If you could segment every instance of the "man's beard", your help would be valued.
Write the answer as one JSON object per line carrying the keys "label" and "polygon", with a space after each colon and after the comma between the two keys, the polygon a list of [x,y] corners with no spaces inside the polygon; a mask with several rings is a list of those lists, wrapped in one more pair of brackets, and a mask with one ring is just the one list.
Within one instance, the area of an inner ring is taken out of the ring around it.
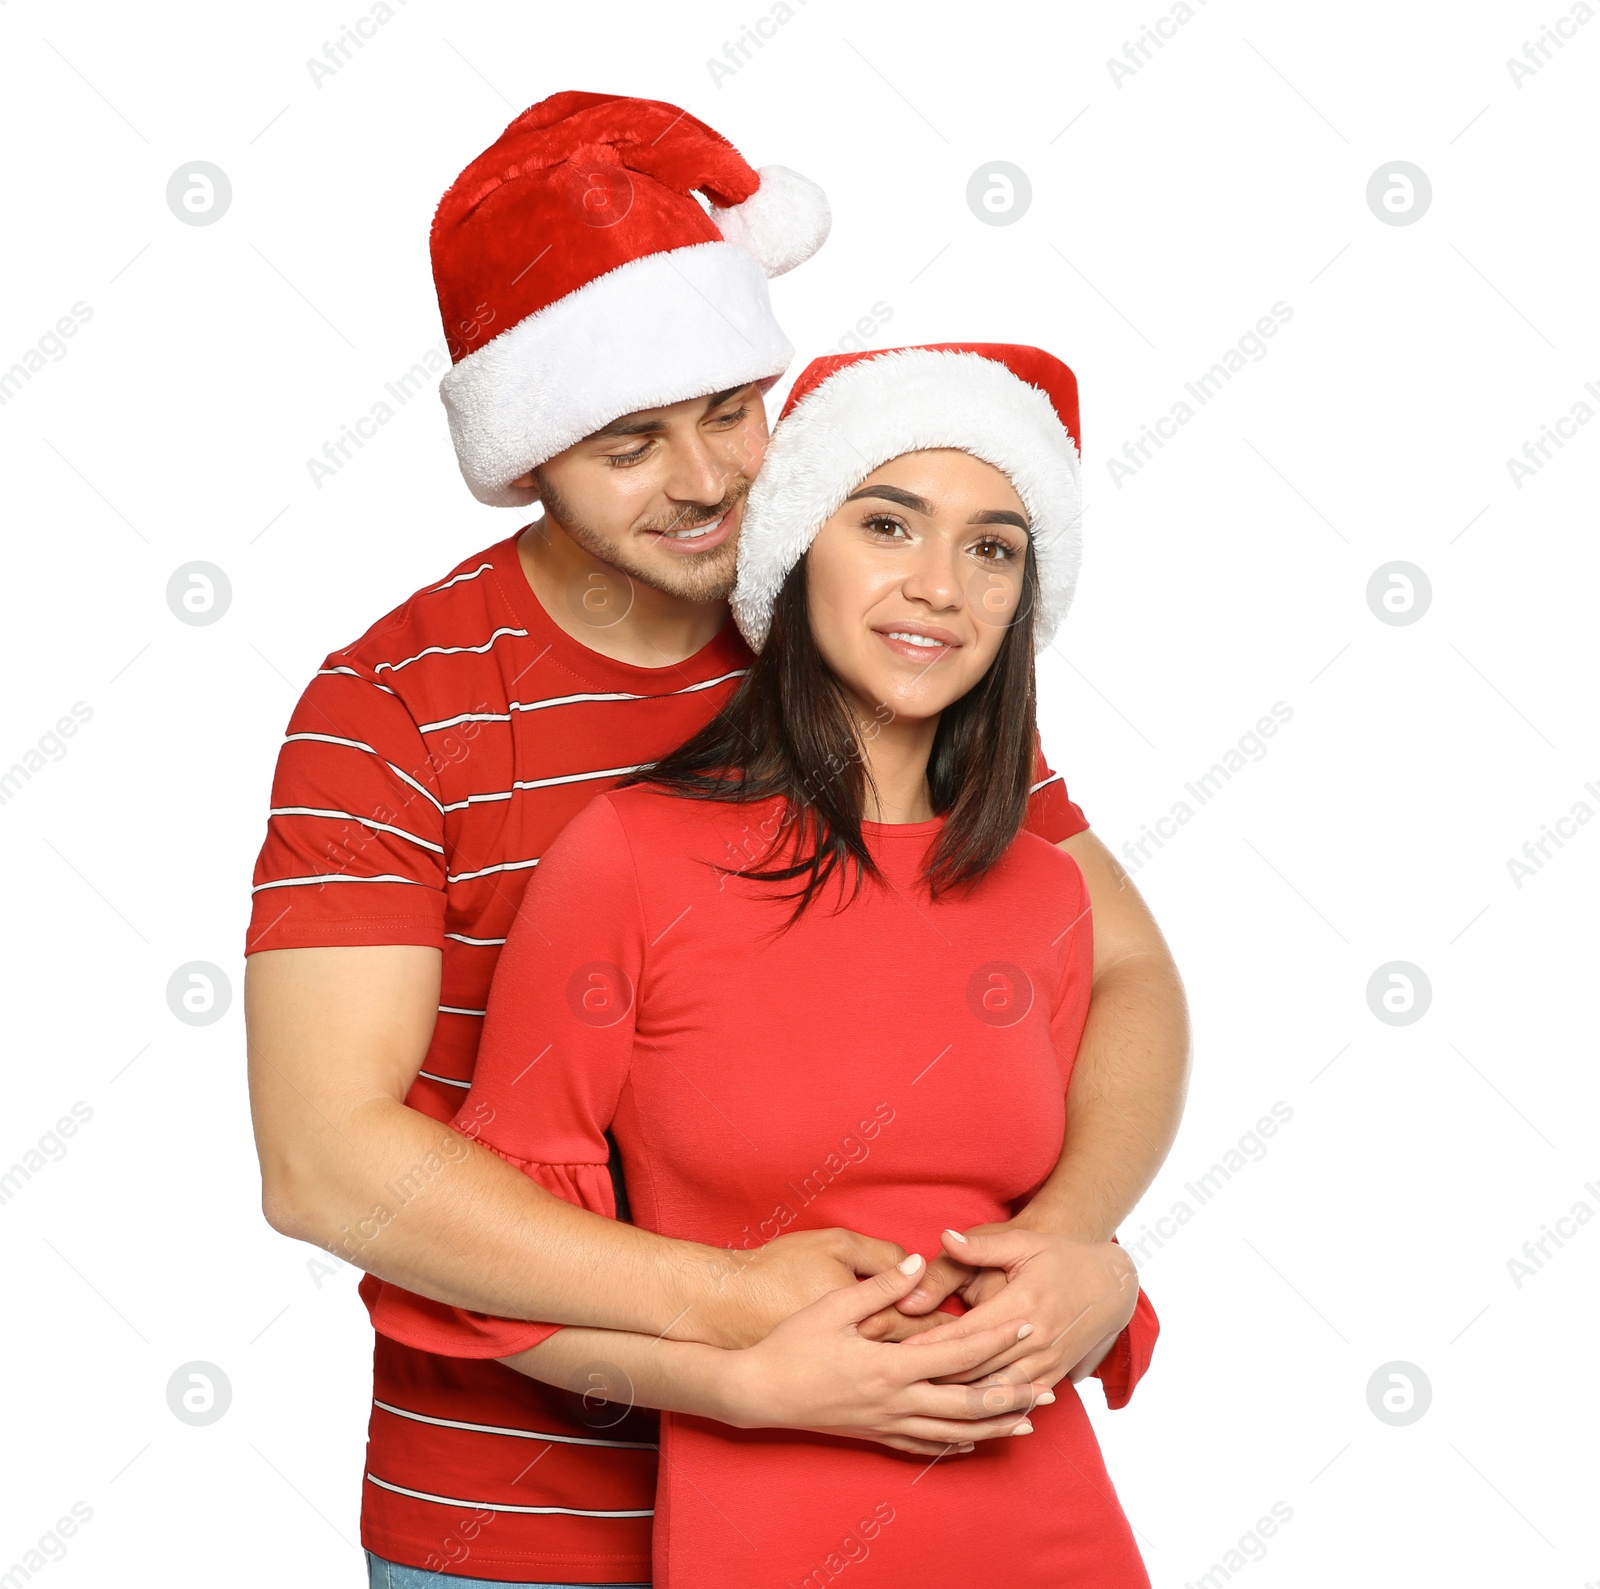
{"label": "man's beard", "polygon": [[737,535],[700,554],[684,558],[672,553],[647,562],[635,546],[636,534],[686,529],[716,523],[748,493],[751,482],[740,475],[723,501],[713,507],[688,506],[658,521],[634,524],[620,541],[614,541],[584,523],[567,501],[534,471],[545,513],[580,547],[601,562],[616,569],[638,583],[679,600],[696,603],[727,599],[733,589],[736,567]]}

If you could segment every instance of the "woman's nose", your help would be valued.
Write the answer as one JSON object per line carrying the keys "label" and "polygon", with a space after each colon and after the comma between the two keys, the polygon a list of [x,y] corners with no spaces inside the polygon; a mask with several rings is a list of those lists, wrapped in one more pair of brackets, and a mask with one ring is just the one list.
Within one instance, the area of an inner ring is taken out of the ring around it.
{"label": "woman's nose", "polygon": [[953,550],[930,537],[914,549],[902,588],[908,598],[945,610],[959,607],[964,599],[963,582],[958,556]]}

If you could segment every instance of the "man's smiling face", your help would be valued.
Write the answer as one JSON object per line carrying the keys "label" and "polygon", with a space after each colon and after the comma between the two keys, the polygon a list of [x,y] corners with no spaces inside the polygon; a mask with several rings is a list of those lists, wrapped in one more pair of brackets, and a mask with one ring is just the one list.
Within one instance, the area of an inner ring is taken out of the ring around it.
{"label": "man's smiling face", "polygon": [[687,602],[726,599],[734,582],[737,540],[746,495],[763,461],[769,434],[759,387],[751,384],[728,391],[625,415],[541,465],[514,484],[538,489],[547,517],[583,550],[640,583]]}

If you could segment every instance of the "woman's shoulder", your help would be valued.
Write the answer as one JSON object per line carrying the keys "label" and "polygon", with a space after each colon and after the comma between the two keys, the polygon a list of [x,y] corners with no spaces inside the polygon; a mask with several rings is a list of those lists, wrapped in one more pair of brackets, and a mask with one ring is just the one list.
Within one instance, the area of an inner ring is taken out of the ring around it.
{"label": "woman's shoulder", "polygon": [[630,831],[651,832],[670,827],[681,832],[690,827],[715,827],[735,807],[733,802],[698,798],[648,782],[629,784],[612,790],[600,798],[610,803],[620,823]]}
{"label": "woman's shoulder", "polygon": [[528,893],[531,902],[560,899],[563,909],[574,899],[648,901],[680,885],[691,857],[718,854],[726,847],[718,826],[719,815],[730,808],[720,803],[687,798],[647,785],[630,785],[597,794],[576,812],[544,851]]}
{"label": "woman's shoulder", "polygon": [[1052,940],[1090,916],[1092,905],[1087,880],[1074,857],[1056,844],[1032,832],[1023,831],[978,886],[988,915],[1013,927],[1026,939],[1042,933]]}
{"label": "woman's shoulder", "polygon": [[1047,880],[1058,886],[1075,886],[1087,894],[1087,884],[1077,860],[1061,846],[1025,828],[1019,834],[1004,858],[1003,864],[1017,874],[1019,880]]}
{"label": "woman's shoulder", "polygon": [[706,854],[708,846],[720,855],[730,836],[761,822],[771,802],[761,801],[744,803],[695,797],[647,783],[626,785],[597,798],[590,807],[605,803],[612,832],[625,835],[639,869],[659,870],[663,865],[672,866]]}

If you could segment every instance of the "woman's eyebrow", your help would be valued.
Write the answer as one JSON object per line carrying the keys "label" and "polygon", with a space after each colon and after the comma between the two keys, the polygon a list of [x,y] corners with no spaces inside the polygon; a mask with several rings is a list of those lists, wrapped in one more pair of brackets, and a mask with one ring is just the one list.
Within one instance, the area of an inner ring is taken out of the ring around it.
{"label": "woman's eyebrow", "polygon": [[932,506],[927,500],[909,491],[887,484],[874,484],[861,487],[844,500],[848,502],[870,497],[880,498],[924,515],[932,515]]}
{"label": "woman's eyebrow", "polygon": [[[886,500],[926,516],[931,516],[934,510],[932,504],[917,494],[889,484],[872,484],[861,487],[844,500],[848,502],[874,497]],[[1024,516],[1012,510],[977,510],[967,521],[969,525],[1004,524],[1013,526],[1027,533],[1031,527]]]}

